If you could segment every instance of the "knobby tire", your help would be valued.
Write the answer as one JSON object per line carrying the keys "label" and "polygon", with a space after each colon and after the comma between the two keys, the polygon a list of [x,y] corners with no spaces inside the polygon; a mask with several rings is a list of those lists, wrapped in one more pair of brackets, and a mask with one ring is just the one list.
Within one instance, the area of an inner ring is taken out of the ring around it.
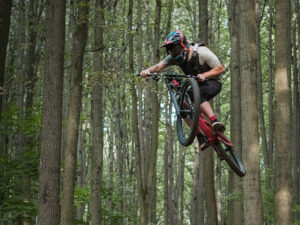
{"label": "knobby tire", "polygon": [[[180,143],[184,146],[188,146],[192,144],[197,133],[198,127],[198,123],[200,112],[200,92],[199,87],[197,81],[193,78],[190,78],[186,79],[182,86],[180,91],[179,104],[180,110],[185,110],[190,112],[182,113],[178,116],[177,117],[177,121],[176,125],[178,138]],[[185,134],[185,132],[183,126],[185,116],[189,118],[191,122],[191,126],[188,134]],[[192,93],[193,97],[193,103],[191,97],[188,93]]]}
{"label": "knobby tire", "polygon": [[231,168],[238,176],[243,177],[246,175],[246,171],[239,157],[232,147],[227,147],[225,150],[219,140],[215,142],[214,147],[221,160],[225,160],[227,163]]}

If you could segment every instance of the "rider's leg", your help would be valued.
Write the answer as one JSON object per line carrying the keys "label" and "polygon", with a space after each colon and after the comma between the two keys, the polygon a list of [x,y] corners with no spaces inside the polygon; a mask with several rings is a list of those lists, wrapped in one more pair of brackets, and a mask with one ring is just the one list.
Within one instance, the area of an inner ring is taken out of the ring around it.
{"label": "rider's leg", "polygon": [[214,117],[212,116],[216,116],[215,115],[211,106],[209,102],[207,101],[203,102],[200,106],[200,108],[201,112],[202,112],[209,118]]}
{"label": "rider's leg", "polygon": [[200,110],[210,119],[213,129],[217,130],[221,132],[224,132],[226,128],[225,127],[222,123],[218,121],[209,102],[207,100],[200,105]]}
{"label": "rider's leg", "polygon": [[[209,145],[207,140],[202,133],[201,134],[199,127],[197,133],[198,134],[196,134],[199,145],[199,147],[202,151],[208,147]],[[185,123],[190,127],[192,127],[191,119],[185,118],[184,119]]]}

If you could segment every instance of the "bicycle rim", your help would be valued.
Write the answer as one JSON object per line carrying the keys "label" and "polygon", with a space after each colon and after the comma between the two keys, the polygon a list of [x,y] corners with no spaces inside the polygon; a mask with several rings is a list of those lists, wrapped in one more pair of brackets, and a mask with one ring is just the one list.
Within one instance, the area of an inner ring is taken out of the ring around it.
{"label": "bicycle rim", "polygon": [[[198,128],[198,123],[200,111],[200,92],[198,84],[194,78],[186,79],[181,88],[180,95],[178,103],[179,103],[179,107],[181,112],[179,116],[177,116],[177,123],[176,123],[178,139],[183,146],[188,146],[192,144],[197,132]],[[191,93],[193,96],[193,102],[191,97]],[[188,121],[189,125],[185,123]]]}
{"label": "bicycle rim", "polygon": [[238,155],[234,150],[232,147],[226,147],[226,145],[222,144],[220,143],[222,142],[217,141],[214,145],[214,147],[221,160],[225,160],[230,167],[238,176],[243,177],[246,175],[246,171],[243,164]]}

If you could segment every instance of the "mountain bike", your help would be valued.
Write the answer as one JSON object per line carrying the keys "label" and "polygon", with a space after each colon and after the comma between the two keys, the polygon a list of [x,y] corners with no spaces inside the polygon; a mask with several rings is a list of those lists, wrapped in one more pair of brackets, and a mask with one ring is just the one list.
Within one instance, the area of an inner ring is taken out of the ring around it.
{"label": "mountain bike", "polygon": [[176,116],[176,129],[179,142],[184,146],[188,146],[192,144],[198,132],[201,132],[216,152],[220,160],[225,160],[234,172],[241,177],[245,176],[246,171],[238,155],[234,150],[233,145],[229,139],[221,132],[213,130],[211,124],[204,117],[200,111],[200,91],[196,76],[190,75],[155,73],[152,73],[147,76],[153,79],[159,81],[163,76],[174,107]]}

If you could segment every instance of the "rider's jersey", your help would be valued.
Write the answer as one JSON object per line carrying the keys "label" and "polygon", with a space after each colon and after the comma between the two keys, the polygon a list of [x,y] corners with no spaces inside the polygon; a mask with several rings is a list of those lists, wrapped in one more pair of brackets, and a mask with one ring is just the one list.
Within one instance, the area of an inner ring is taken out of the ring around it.
{"label": "rider's jersey", "polygon": [[[178,65],[182,70],[185,74],[195,75],[203,73],[208,71],[220,64],[220,62],[218,58],[210,49],[205,46],[201,44],[195,44],[191,46],[193,51],[189,59],[182,64],[178,63],[175,57],[170,56],[169,54],[163,61],[164,63],[168,65]],[[209,79],[214,79],[218,80],[220,76],[215,77]]]}

